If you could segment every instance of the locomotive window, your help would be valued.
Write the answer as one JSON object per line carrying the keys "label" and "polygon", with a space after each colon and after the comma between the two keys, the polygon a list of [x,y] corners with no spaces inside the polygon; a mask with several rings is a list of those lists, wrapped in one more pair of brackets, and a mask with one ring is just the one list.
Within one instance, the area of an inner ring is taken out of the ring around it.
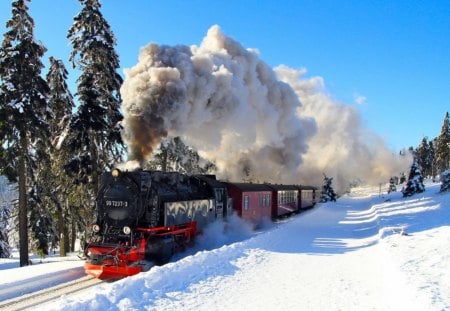
{"label": "locomotive window", "polygon": [[244,195],[244,209],[247,210],[248,210],[249,206],[249,197],[248,195]]}
{"label": "locomotive window", "polygon": [[217,201],[223,203],[224,197],[223,189],[215,189],[215,193]]}

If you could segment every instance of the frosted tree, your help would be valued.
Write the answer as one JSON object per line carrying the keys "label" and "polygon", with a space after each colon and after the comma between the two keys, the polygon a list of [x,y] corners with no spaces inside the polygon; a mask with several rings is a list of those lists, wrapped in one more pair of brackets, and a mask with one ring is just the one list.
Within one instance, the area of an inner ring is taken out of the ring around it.
{"label": "frosted tree", "polygon": [[332,186],[332,182],[333,178],[331,178],[327,177],[324,173],[324,177],[322,190],[320,202],[336,201],[337,197],[337,196]]}
{"label": "frosted tree", "polygon": [[450,168],[449,166],[450,158],[450,130],[449,117],[449,113],[447,112],[443,122],[440,135],[437,138],[435,152],[435,157],[437,173],[439,174]]}
{"label": "frosted tree", "polygon": [[423,175],[427,176],[431,176],[432,174],[432,165],[434,154],[434,149],[432,148],[432,144],[428,143],[427,137],[424,137],[421,142],[415,153],[417,157],[419,166],[422,168]]}
{"label": "frosted tree", "polygon": [[414,157],[413,163],[412,163],[409,175],[408,180],[404,189],[402,189],[403,197],[406,197],[411,196],[416,193],[420,193],[425,191],[425,187],[423,183],[423,178],[421,170],[416,157]]}
{"label": "frosted tree", "polygon": [[29,192],[32,187],[33,170],[36,165],[36,157],[41,156],[40,152],[48,137],[48,126],[46,121],[49,117],[47,107],[48,84],[41,76],[42,65],[41,58],[47,49],[34,38],[34,21],[28,13],[27,0],[12,1],[12,18],[6,22],[6,30],[0,51],[0,96],[2,100],[0,104],[0,114],[3,124],[1,140],[2,150],[1,171],[12,181],[18,180],[18,189],[19,195],[18,206],[20,257],[20,266],[28,265],[28,210]]}
{"label": "frosted tree", "polygon": [[180,137],[167,139],[162,141],[159,150],[156,152],[151,160],[146,163],[146,168],[157,169],[164,171],[174,171],[191,174],[203,174],[209,172],[214,171],[216,167],[213,163],[201,158],[197,152],[190,147],[184,144]]}
{"label": "frosted tree", "polygon": [[10,247],[8,239],[8,224],[11,212],[11,210],[10,209],[5,207],[6,206],[0,206],[0,258],[9,258],[10,256]]}
{"label": "frosted tree", "polygon": [[397,191],[396,185],[395,178],[391,177],[389,182],[389,186],[388,193],[395,192]]}
{"label": "frosted tree", "polygon": [[11,215],[12,207],[12,199],[13,201],[12,191],[11,187],[7,183],[7,179],[0,175],[0,258],[8,258],[10,255],[10,248],[8,236],[9,230],[9,224]]}
{"label": "frosted tree", "polygon": [[[69,246],[69,231],[68,227],[74,220],[74,215],[70,215],[67,200],[69,192],[73,190],[72,181],[62,168],[70,159],[70,153],[66,144],[63,143],[69,129],[74,103],[73,97],[66,82],[68,74],[63,62],[50,56],[50,67],[46,79],[50,89],[49,108],[52,112],[54,116],[49,122],[52,143],[49,147],[48,151],[52,159],[44,173],[46,176],[46,194],[47,200],[46,205],[54,207],[57,223],[58,239],[54,239],[60,241],[60,256],[65,256]],[[52,228],[53,235],[56,229]]]}
{"label": "frosted tree", "polygon": [[67,167],[68,171],[72,173],[80,183],[90,182],[95,193],[98,189],[98,178],[102,171],[120,161],[123,153],[123,144],[120,133],[122,116],[119,110],[121,101],[119,91],[123,80],[116,71],[119,67],[119,60],[114,48],[116,41],[112,31],[108,23],[100,12],[101,5],[99,0],[78,0],[83,7],[80,13],[74,17],[74,22],[68,32],[68,37],[73,47],[70,57],[73,67],[77,68],[82,72],[77,81],[78,86],[76,95],[79,103],[77,111],[72,120],[69,135],[67,139],[67,144],[73,155]]}
{"label": "frosted tree", "polygon": [[0,207],[0,258],[9,258],[10,256],[10,248],[8,240],[8,222],[10,215],[10,210],[1,206]]}
{"label": "frosted tree", "polygon": [[441,183],[440,192],[450,191],[450,169],[441,174]]}

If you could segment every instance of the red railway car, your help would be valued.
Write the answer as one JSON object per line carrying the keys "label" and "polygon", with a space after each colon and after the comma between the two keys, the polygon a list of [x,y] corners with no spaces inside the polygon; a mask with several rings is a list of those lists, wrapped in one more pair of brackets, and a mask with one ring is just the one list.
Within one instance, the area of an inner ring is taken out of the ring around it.
{"label": "red railway car", "polygon": [[233,199],[233,208],[241,218],[257,227],[261,223],[263,219],[270,219],[272,216],[271,204],[272,200],[272,188],[265,184],[234,183],[227,183],[226,182],[229,196]]}
{"label": "red railway car", "polygon": [[269,186],[272,190],[272,218],[274,219],[294,213],[299,212],[299,190],[298,186],[292,185],[284,185],[270,184]]}
{"label": "red railway car", "polygon": [[301,185],[300,187],[299,185],[299,211],[311,208],[316,204],[316,194],[317,188],[316,188],[312,186],[305,186]]}

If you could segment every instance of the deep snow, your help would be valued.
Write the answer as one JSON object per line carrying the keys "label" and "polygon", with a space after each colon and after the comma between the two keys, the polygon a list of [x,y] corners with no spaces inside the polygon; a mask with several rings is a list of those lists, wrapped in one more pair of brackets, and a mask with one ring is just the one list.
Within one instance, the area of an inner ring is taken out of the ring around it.
{"label": "deep snow", "polygon": [[[114,283],[106,283],[74,296],[63,297],[38,309],[53,310],[298,310],[450,310],[450,193],[439,195],[439,184],[427,183],[426,192],[404,199],[400,192],[378,195],[378,188],[360,188],[332,203],[320,204],[314,209],[273,225],[268,224],[264,230],[252,232],[236,219],[226,226],[226,233],[222,234],[224,225],[216,222],[209,230],[219,235],[217,239],[201,238],[197,247],[176,257],[171,263]],[[19,288],[29,279],[37,280],[44,275],[51,274],[67,278],[80,272],[82,261],[72,261],[34,265],[30,267],[12,268],[10,262],[18,259],[1,259],[0,299],[6,299],[1,293],[6,288]],[[44,261],[57,260],[49,258]]]}

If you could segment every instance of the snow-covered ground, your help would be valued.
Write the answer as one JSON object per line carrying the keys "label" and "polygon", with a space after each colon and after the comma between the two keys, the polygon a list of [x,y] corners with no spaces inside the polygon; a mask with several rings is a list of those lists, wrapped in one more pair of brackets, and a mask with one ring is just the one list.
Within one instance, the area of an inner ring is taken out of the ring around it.
{"label": "snow-covered ground", "polygon": [[[216,223],[208,230],[217,234],[217,238],[200,239],[198,246],[187,253],[179,255],[171,263],[114,283],[105,283],[80,294],[63,297],[38,309],[54,310],[259,310],[450,310],[450,193],[438,194],[439,184],[426,184],[426,192],[404,199],[399,192],[380,196],[377,188],[360,188],[332,203],[320,204],[314,209],[276,224],[266,226],[265,230],[251,232],[236,219],[226,226],[226,234],[222,233],[224,225]],[[11,259],[0,261],[0,300],[6,299],[1,293],[6,288],[19,288],[30,279],[37,280],[49,274],[63,278],[79,274],[83,263],[76,260],[14,268]],[[53,261],[57,258],[49,258],[44,261]]]}

